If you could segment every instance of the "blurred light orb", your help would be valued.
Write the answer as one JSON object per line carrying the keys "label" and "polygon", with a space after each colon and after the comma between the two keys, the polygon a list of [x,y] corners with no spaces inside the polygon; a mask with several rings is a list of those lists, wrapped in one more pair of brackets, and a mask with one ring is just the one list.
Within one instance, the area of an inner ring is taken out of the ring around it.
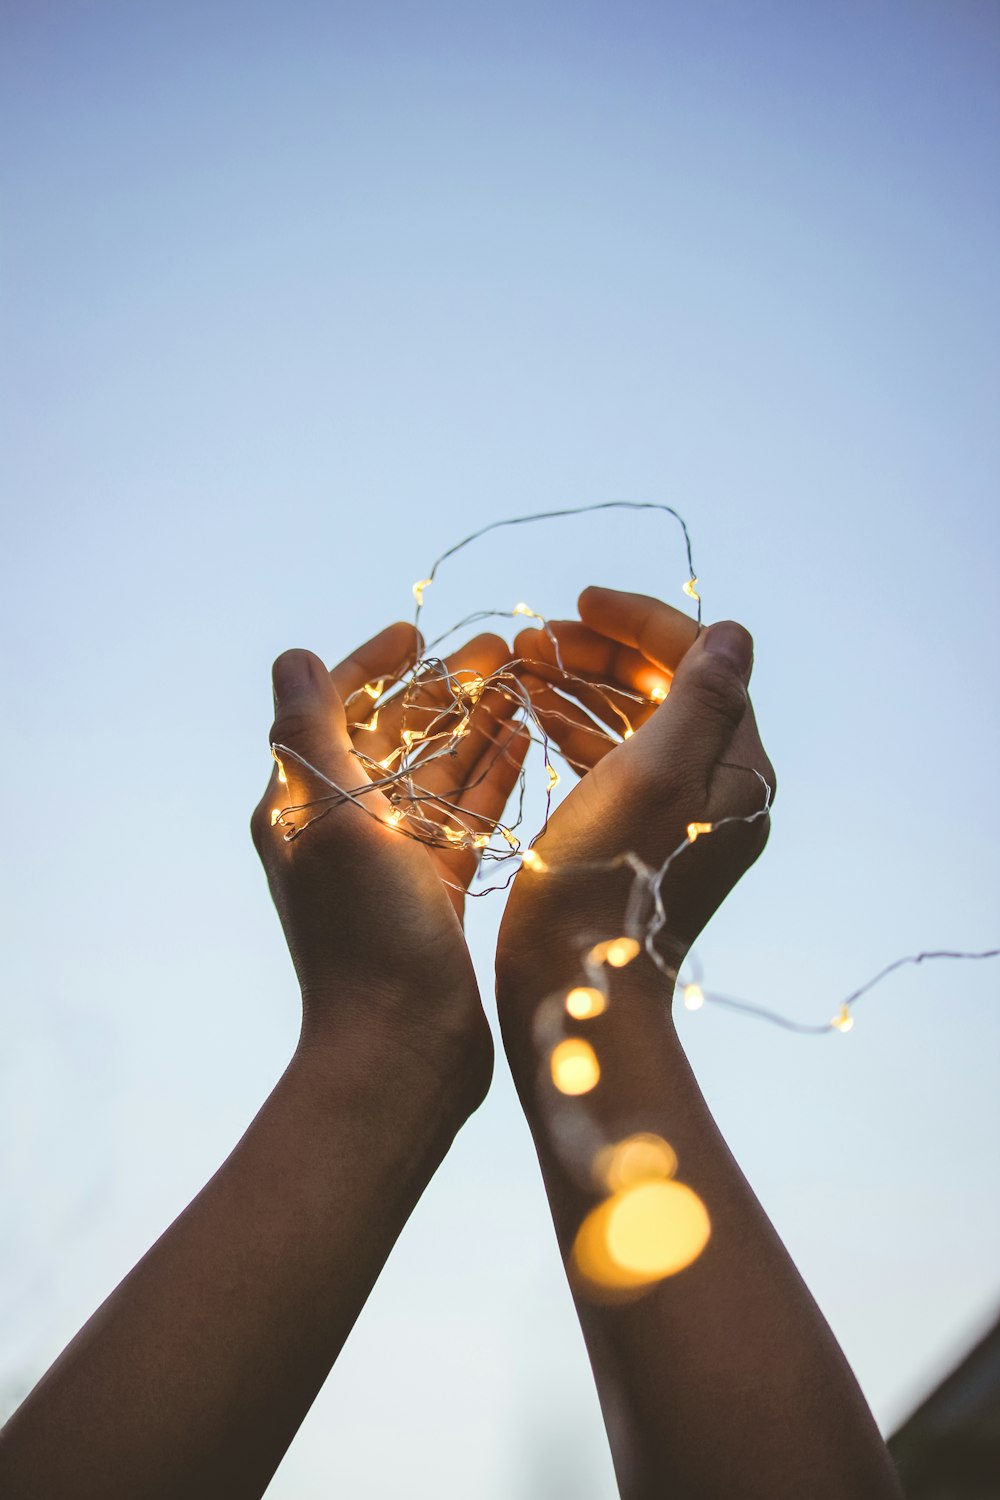
{"label": "blurred light orb", "polygon": [[600,1067],[594,1048],[582,1038],[569,1038],[559,1043],[553,1050],[550,1060],[551,1074],[554,1085],[562,1093],[568,1095],[582,1095],[595,1087],[600,1077]]}
{"label": "blurred light orb", "polygon": [[711,1224],[704,1202],[691,1188],[670,1178],[639,1181],[624,1187],[595,1208],[583,1222],[573,1246],[572,1261],[575,1271],[597,1292],[634,1292],[684,1270],[699,1258],[710,1238]]}
{"label": "blurred light orb", "polygon": [[637,1182],[669,1178],[675,1175],[678,1165],[676,1153],[668,1142],[660,1136],[652,1133],[637,1133],[603,1149],[599,1154],[595,1165],[600,1178],[609,1191],[614,1193]]}
{"label": "blurred light orb", "polygon": [[565,1007],[568,1014],[577,1019],[588,1019],[603,1013],[607,1006],[606,996],[598,988],[581,986],[571,989],[566,996]]}

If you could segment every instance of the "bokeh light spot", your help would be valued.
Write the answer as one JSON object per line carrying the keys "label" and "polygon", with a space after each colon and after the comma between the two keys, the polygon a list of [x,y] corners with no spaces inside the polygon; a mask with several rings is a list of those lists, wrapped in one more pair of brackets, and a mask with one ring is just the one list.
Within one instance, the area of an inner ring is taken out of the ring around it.
{"label": "bokeh light spot", "polygon": [[601,990],[593,987],[577,987],[570,990],[566,996],[565,1007],[568,1013],[576,1019],[588,1019],[603,1013],[607,1006],[606,997]]}
{"label": "bokeh light spot", "polygon": [[560,1092],[569,1095],[580,1095],[588,1092],[595,1087],[600,1077],[600,1068],[596,1054],[588,1042],[580,1038],[569,1038],[559,1043],[552,1052],[550,1062],[553,1083]]}

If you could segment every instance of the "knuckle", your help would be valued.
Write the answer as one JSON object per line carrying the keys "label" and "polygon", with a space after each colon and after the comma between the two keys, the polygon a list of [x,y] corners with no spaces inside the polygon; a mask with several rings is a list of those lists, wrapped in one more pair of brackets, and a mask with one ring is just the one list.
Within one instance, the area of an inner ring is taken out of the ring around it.
{"label": "knuckle", "polygon": [[707,653],[701,660],[696,680],[692,685],[700,705],[714,715],[730,722],[735,726],[741,722],[748,705],[748,696],[743,682],[726,662]]}

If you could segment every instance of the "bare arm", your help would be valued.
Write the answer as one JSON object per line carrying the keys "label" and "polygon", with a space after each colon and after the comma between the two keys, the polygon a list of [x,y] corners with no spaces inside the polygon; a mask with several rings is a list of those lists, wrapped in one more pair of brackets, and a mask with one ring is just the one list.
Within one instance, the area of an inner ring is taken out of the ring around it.
{"label": "bare arm", "polygon": [[[678,1178],[701,1198],[712,1226],[708,1243],[687,1268],[653,1282],[639,1295],[602,1291],[571,1265],[571,1281],[603,1408],[622,1494],[629,1500],[673,1495],[864,1500],[899,1494],[885,1447],[839,1346],[716,1126],[676,1037],[663,975],[644,954],[610,976],[611,1001],[605,1013],[575,1026],[600,1055],[601,1077],[585,1104],[611,1140],[631,1130],[656,1132],[677,1152]],[[552,869],[633,849],[655,865],[683,838],[687,822],[749,812],[760,795],[754,768],[774,785],[746,693],[751,661],[749,637],[736,626],[714,627],[694,645],[692,622],[656,601],[593,589],[580,602],[587,627],[558,627],[567,666],[634,690],[655,667],[674,682],[664,706],[639,713],[640,728],[618,748],[598,744],[566,699],[555,698],[560,675],[544,636],[526,631],[517,646],[539,675],[530,686],[554,736],[571,741],[575,758],[591,766],[536,848]],[[579,931],[612,937],[621,931],[624,883],[616,876],[559,876],[543,873],[519,875],[504,922],[498,954],[498,997],[505,1047],[535,1140],[559,1242],[568,1263],[579,1228],[601,1196],[570,1169],[552,1127],[551,1088],[533,1036],[534,1017],[545,997],[581,983]],[[723,830],[691,849],[668,878],[666,952],[676,968],[697,932],[763,845],[766,829],[759,824]],[[599,700],[584,690],[582,700],[599,712]]]}
{"label": "bare arm", "polygon": [[[275,774],[254,819],[254,831],[304,995],[302,1036],[295,1056],[242,1140],[210,1182],[99,1309],[7,1424],[0,1440],[0,1489],[6,1500],[174,1500],[177,1496],[240,1500],[262,1494],[358,1316],[396,1237],[461,1124],[486,1094],[492,1068],[492,1045],[461,927],[461,895],[443,880],[465,885],[475,864],[468,850],[430,852],[385,823],[392,810],[378,792],[366,797],[377,818],[352,805],[339,805],[290,843],[272,810],[309,802],[329,790],[303,768],[310,764],[344,787],[363,779],[344,708],[368,679],[393,674],[413,651],[413,631],[391,627],[330,674],[307,652],[290,652],[275,665],[276,719],[272,737],[300,753],[285,760],[286,786]],[[473,717],[456,760],[437,770],[442,792],[474,782],[479,811],[499,816],[515,776],[523,741],[495,716]],[[488,672],[507,656],[502,641],[481,636],[453,664]],[[379,712],[388,745],[399,741],[390,704]],[[368,754],[384,754],[375,732],[361,731]],[[510,743],[504,756],[495,755],[500,734]]]}

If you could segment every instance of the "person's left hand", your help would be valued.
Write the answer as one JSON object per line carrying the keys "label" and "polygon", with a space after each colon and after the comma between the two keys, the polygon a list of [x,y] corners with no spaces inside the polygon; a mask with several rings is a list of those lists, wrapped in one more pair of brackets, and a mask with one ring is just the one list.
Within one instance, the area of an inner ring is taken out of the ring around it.
{"label": "person's left hand", "polygon": [[[348,1027],[353,1037],[387,1027],[426,1053],[443,1072],[456,1055],[493,1053],[461,922],[464,894],[479,857],[468,848],[432,848],[407,834],[407,820],[392,827],[393,803],[375,784],[385,774],[377,764],[398,749],[404,729],[445,728],[458,722],[450,688],[431,674],[406,694],[398,693],[381,704],[372,729],[374,703],[364,687],[395,678],[416,660],[417,639],[413,626],[396,623],[329,671],[309,651],[288,651],[274,663],[275,720],[271,733],[288,785],[280,784],[278,766],[252,820],[252,829],[303,992],[303,1041],[320,1042]],[[487,687],[470,714],[467,731],[449,752],[418,767],[415,781],[435,799],[421,805],[426,816],[487,830],[501,815],[528,746],[528,733],[511,719],[517,705],[501,692]],[[499,637],[483,634],[468,642],[444,664],[462,682],[488,676],[508,661],[509,649]],[[361,794],[357,802],[338,798],[329,783]],[[313,818],[313,822],[290,840],[284,836]]]}

